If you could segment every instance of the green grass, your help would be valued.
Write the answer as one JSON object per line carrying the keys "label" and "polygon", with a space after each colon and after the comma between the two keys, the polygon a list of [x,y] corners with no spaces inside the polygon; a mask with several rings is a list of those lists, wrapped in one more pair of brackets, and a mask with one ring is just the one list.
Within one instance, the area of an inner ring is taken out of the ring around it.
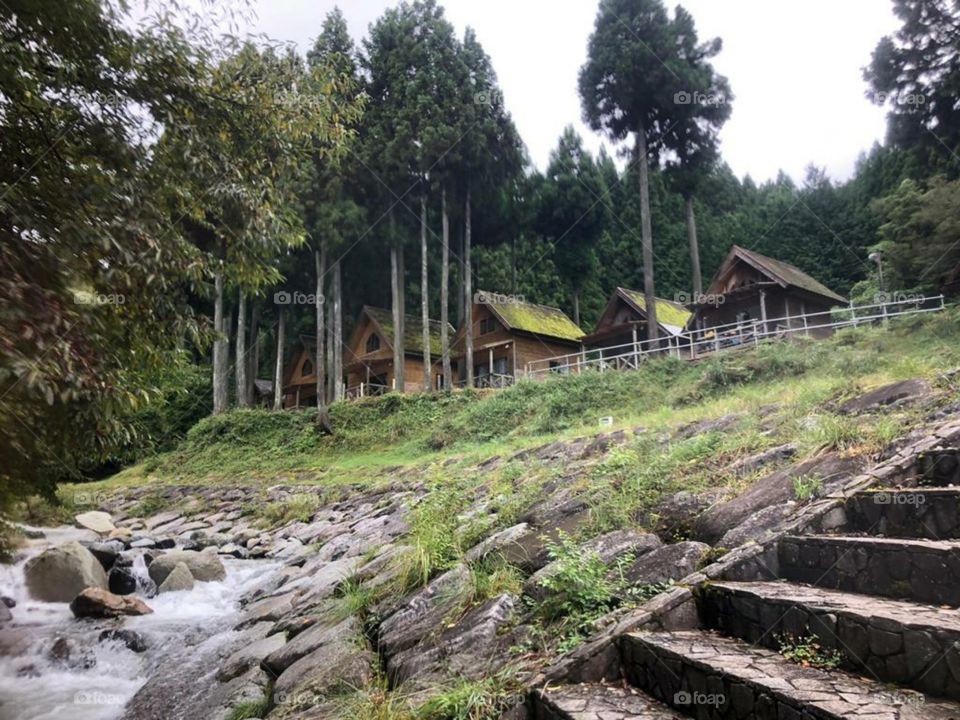
{"label": "green grass", "polygon": [[[561,376],[540,382],[525,381],[503,391],[467,391],[450,394],[394,395],[335,405],[331,410],[337,433],[331,437],[315,432],[313,411],[276,413],[263,410],[237,410],[198,422],[178,447],[98,483],[61,487],[59,494],[67,510],[52,510],[39,502],[30,510],[33,520],[70,517],[72,495],[78,492],[111,493],[148,485],[231,482],[260,486],[277,482],[334,486],[385,484],[392,481],[398,468],[410,468],[443,484],[472,472],[478,462],[546,443],[600,432],[598,417],[614,416],[613,430],[644,427],[651,438],[684,424],[738,413],[748,419],[734,430],[665,449],[639,441],[599,471],[608,481],[595,498],[598,528],[619,525],[632,513],[685,480],[692,489],[739,482],[723,475],[725,467],[740,456],[786,441],[798,443],[801,456],[830,448],[846,452],[877,451],[916,419],[900,411],[869,422],[834,414],[836,404],[882,384],[918,376],[936,382],[940,372],[960,366],[960,313],[955,308],[939,315],[890,322],[889,328],[848,329],[825,341],[798,339],[690,363],[671,358],[646,362],[638,371]],[[521,512],[552,471],[516,462],[502,464],[498,473],[458,483],[464,493],[483,482],[503,506],[496,522]],[[418,571],[426,577],[456,558],[456,546],[487,529],[475,518],[458,538],[443,529],[420,535]],[[269,511],[274,520],[302,515],[308,508],[274,508]],[[143,510],[159,510],[164,503],[147,498]],[[761,423],[761,409],[777,406]]]}

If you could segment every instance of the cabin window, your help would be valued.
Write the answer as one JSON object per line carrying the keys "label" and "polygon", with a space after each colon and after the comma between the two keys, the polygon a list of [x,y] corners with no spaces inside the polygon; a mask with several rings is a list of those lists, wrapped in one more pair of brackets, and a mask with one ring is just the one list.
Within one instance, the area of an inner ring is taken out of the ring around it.
{"label": "cabin window", "polygon": [[496,326],[495,321],[493,317],[487,317],[480,320],[480,334],[482,335],[494,332]]}
{"label": "cabin window", "polygon": [[312,362],[310,358],[307,358],[304,362],[301,369],[301,377],[307,377],[313,374],[314,367]]}
{"label": "cabin window", "polygon": [[374,333],[369,336],[366,342],[366,352],[369,353],[374,352],[380,349],[380,340],[378,335]]}
{"label": "cabin window", "polygon": [[495,358],[493,368],[493,373],[497,375],[507,375],[507,357],[502,358],[496,359]]}

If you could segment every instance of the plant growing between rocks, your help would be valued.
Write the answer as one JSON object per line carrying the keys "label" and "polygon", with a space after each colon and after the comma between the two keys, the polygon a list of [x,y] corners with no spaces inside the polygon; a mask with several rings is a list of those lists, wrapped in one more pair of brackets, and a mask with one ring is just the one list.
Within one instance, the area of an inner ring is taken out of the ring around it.
{"label": "plant growing between rocks", "polygon": [[838,668],[843,663],[844,657],[839,651],[826,649],[821,643],[820,639],[814,635],[798,637],[786,635],[777,638],[780,646],[779,651],[782,656],[788,660],[802,666],[828,670]]}

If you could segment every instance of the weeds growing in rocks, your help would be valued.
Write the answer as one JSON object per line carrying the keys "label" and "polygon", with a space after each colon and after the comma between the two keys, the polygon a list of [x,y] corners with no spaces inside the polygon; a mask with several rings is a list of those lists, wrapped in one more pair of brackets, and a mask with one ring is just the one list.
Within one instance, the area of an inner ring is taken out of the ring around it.
{"label": "weeds growing in rocks", "polygon": [[416,714],[416,720],[494,720],[519,701],[522,686],[513,672],[506,671],[478,680],[464,680],[442,690],[427,701]]}
{"label": "weeds growing in rocks", "polygon": [[261,517],[270,526],[279,526],[291,521],[308,522],[321,504],[320,498],[316,494],[310,493],[299,493],[285,500],[269,503],[263,507]]}
{"label": "weeds growing in rocks", "polygon": [[791,636],[781,636],[777,638],[780,646],[779,652],[784,658],[801,666],[822,669],[836,669],[843,663],[843,655],[838,651],[824,648],[818,637],[812,635],[798,638]]}
{"label": "weeds growing in rocks", "polygon": [[269,708],[269,701],[266,697],[257,701],[248,701],[238,704],[231,708],[230,712],[227,717],[227,720],[248,720],[263,717]]}
{"label": "weeds growing in rocks", "polygon": [[805,502],[817,497],[823,492],[823,482],[820,477],[804,475],[794,478],[793,484],[794,496],[797,501]]}

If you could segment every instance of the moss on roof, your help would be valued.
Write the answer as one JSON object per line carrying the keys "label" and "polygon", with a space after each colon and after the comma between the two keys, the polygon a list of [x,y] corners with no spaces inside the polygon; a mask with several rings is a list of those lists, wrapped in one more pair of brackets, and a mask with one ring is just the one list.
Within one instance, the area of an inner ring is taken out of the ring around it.
{"label": "moss on roof", "polygon": [[800,288],[812,293],[824,296],[835,300],[841,303],[845,303],[846,299],[828,288],[818,281],[792,264],[771,258],[739,246],[734,246],[733,251],[762,269],[784,284]]}
{"label": "moss on roof", "polygon": [[530,303],[518,300],[511,296],[503,296],[482,291],[478,294],[484,297],[484,304],[490,306],[493,311],[510,329],[570,341],[578,341],[586,334],[561,310],[554,307]]}
{"label": "moss on roof", "polygon": [[[423,346],[421,317],[405,314],[403,346],[404,352],[422,354]],[[392,346],[394,330],[392,311],[387,309],[366,306],[364,311],[379,325],[386,336],[384,339]],[[441,331],[441,322],[430,319],[429,324],[430,350],[432,355],[442,355]],[[448,322],[449,339],[452,345],[455,330]]]}
{"label": "moss on roof", "polygon": [[[656,311],[658,324],[673,326],[683,329],[692,314],[681,304],[661,298],[655,298]],[[618,288],[645,313],[646,309],[646,300],[643,292],[622,288]]]}

